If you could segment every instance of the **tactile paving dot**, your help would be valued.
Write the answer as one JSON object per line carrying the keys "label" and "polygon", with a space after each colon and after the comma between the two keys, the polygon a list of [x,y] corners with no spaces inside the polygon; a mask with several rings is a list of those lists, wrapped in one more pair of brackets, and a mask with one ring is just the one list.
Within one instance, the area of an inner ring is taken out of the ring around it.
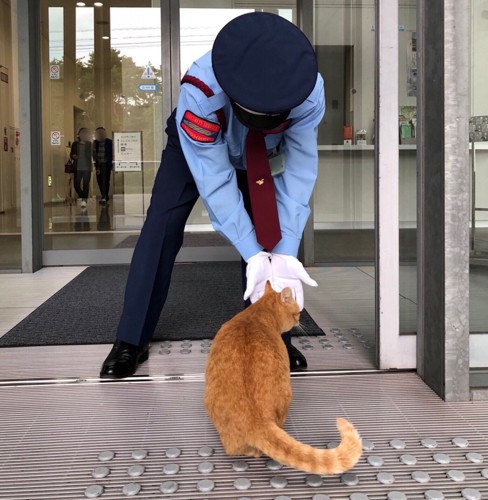
{"label": "tactile paving dot", "polygon": [[426,438],[427,439],[422,439],[421,442],[422,446],[423,446],[427,448],[432,449],[437,447],[437,443],[434,439]]}
{"label": "tactile paving dot", "polygon": [[211,480],[207,479],[203,479],[198,482],[197,485],[198,490],[202,492],[209,492],[213,490],[215,486],[214,482]]}
{"label": "tactile paving dot", "polygon": [[441,464],[449,464],[451,460],[449,456],[447,454],[443,454],[441,453],[439,454],[434,454],[433,456],[433,460],[438,463]]}
{"label": "tactile paving dot", "polygon": [[327,446],[327,449],[333,449],[338,447],[339,446],[339,442],[335,441],[330,441],[332,442],[328,442],[326,446]]}
{"label": "tactile paving dot", "polygon": [[423,471],[414,471],[411,475],[412,479],[420,483],[426,483],[430,481],[430,475],[427,473]]}
{"label": "tactile paving dot", "polygon": [[250,488],[251,486],[251,481],[247,478],[239,478],[235,480],[233,484],[235,489],[240,490],[246,490]]}
{"label": "tactile paving dot", "polygon": [[466,459],[474,463],[482,463],[483,461],[483,457],[481,454],[472,452],[473,453],[467,453],[466,455]]}
{"label": "tactile paving dot", "polygon": [[364,440],[363,438],[362,443],[362,447],[364,451],[370,451],[374,449],[374,443],[368,440]]}
{"label": "tactile paving dot", "polygon": [[349,496],[350,500],[369,500],[367,495],[362,493],[353,493],[353,494]]}
{"label": "tactile paving dot", "polygon": [[191,349],[190,349],[184,348],[186,349],[181,349],[180,352],[182,354],[189,354],[191,353]]}
{"label": "tactile paving dot", "polygon": [[467,500],[478,500],[482,499],[481,494],[478,490],[470,488],[466,488],[461,491],[463,497]]}
{"label": "tactile paving dot", "polygon": [[407,500],[407,496],[402,492],[398,491],[392,491],[388,493],[387,499],[390,500]]}
{"label": "tactile paving dot", "polygon": [[102,495],[104,491],[104,490],[103,486],[99,485],[90,485],[92,486],[88,486],[85,490],[85,497],[88,498],[96,498]]}
{"label": "tactile paving dot", "polygon": [[109,461],[113,459],[115,455],[116,454],[112,451],[102,451],[98,456],[98,460],[101,461]]}
{"label": "tactile paving dot", "polygon": [[415,456],[407,454],[405,454],[400,456],[400,460],[403,464],[408,465],[414,465],[417,463],[417,459]]}
{"label": "tactile paving dot", "polygon": [[402,450],[406,448],[406,443],[402,440],[398,439],[393,439],[389,443],[391,447],[398,450]]}
{"label": "tactile paving dot", "polygon": [[178,489],[178,485],[179,484],[174,481],[165,481],[167,482],[163,482],[160,486],[160,490],[162,493],[169,494],[175,493]]}
{"label": "tactile paving dot", "polygon": [[110,473],[110,469],[107,467],[101,466],[103,467],[97,467],[93,469],[92,473],[92,477],[96,479],[99,479],[107,477]]}
{"label": "tactile paving dot", "polygon": [[246,461],[242,460],[237,460],[232,462],[232,467],[234,471],[238,472],[247,471],[249,467],[249,465]]}
{"label": "tactile paving dot", "polygon": [[137,495],[140,491],[141,489],[141,485],[137,483],[131,483],[123,485],[123,490],[122,490],[124,495],[129,496],[133,496]]}
{"label": "tactile paving dot", "polygon": [[350,486],[354,486],[358,484],[359,483],[359,479],[357,475],[353,473],[345,473],[341,475],[341,480],[345,485]]}
{"label": "tactile paving dot", "polygon": [[178,458],[181,454],[181,450],[178,448],[170,448],[166,450],[165,454],[167,458]]}
{"label": "tactile paving dot", "polygon": [[145,471],[145,467],[141,465],[133,465],[135,466],[131,466],[128,470],[128,475],[132,477],[137,477],[141,476],[144,472]]}
{"label": "tactile paving dot", "polygon": [[481,472],[481,474],[484,478],[488,479],[488,469],[483,469]]}
{"label": "tactile paving dot", "polygon": [[203,462],[198,465],[198,470],[200,473],[207,474],[212,472],[214,468],[214,464],[213,464],[210,462]]}
{"label": "tactile paving dot", "polygon": [[177,474],[180,468],[178,464],[174,463],[168,463],[170,464],[166,464],[163,468],[163,472],[168,475],[172,475]]}
{"label": "tactile paving dot", "polygon": [[469,441],[466,439],[459,437],[457,437],[453,439],[452,442],[455,446],[462,448],[467,448],[469,445]]}
{"label": "tactile paving dot", "polygon": [[444,495],[441,491],[435,490],[427,490],[424,494],[425,498],[428,500],[442,500],[444,499]]}
{"label": "tactile paving dot", "polygon": [[372,455],[367,457],[367,462],[372,466],[377,467],[381,467],[384,463],[384,461],[382,457],[374,455]]}
{"label": "tactile paving dot", "polygon": [[266,467],[270,470],[279,470],[284,466],[278,462],[272,459],[271,459],[266,462]]}
{"label": "tactile paving dot", "polygon": [[212,447],[208,446],[202,446],[198,451],[198,455],[202,457],[208,457],[213,455],[214,451]]}
{"label": "tactile paving dot", "polygon": [[288,483],[287,479],[281,476],[275,476],[270,479],[270,485],[274,488],[280,489],[286,487]]}
{"label": "tactile paving dot", "polygon": [[132,453],[132,458],[135,460],[142,460],[146,458],[148,453],[147,450],[143,449],[137,449],[139,450],[134,450]]}
{"label": "tactile paving dot", "polygon": [[310,474],[308,475],[307,475],[305,480],[307,485],[311,487],[319,487],[323,484],[323,480],[321,476],[319,475],[314,474]]}
{"label": "tactile paving dot", "polygon": [[453,469],[451,470],[449,470],[446,475],[450,479],[457,482],[461,482],[465,480],[465,474],[461,471]]}
{"label": "tactile paving dot", "polygon": [[392,484],[396,481],[393,475],[394,474],[383,472],[377,474],[377,480],[381,483],[387,485]]}
{"label": "tactile paving dot", "polygon": [[157,352],[161,355],[167,355],[171,354],[171,350],[167,349],[161,349]]}
{"label": "tactile paving dot", "polygon": [[317,494],[313,496],[312,500],[330,500],[330,497],[328,495],[322,494]]}

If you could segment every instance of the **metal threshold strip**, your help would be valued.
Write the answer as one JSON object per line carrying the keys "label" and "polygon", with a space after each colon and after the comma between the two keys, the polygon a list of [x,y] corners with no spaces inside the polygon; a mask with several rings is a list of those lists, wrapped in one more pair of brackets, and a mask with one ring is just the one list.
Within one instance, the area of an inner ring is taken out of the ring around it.
{"label": "metal threshold strip", "polygon": [[[141,375],[137,375],[122,379],[102,379],[98,377],[78,378],[74,377],[52,378],[14,379],[0,381],[0,387],[40,386],[57,385],[90,384],[98,383],[105,384],[159,383],[164,382],[192,381],[199,382],[204,382],[204,373],[183,373],[181,374]],[[389,373],[407,373],[414,372],[414,370],[378,370],[371,369],[369,370],[321,370],[298,372],[290,373],[291,379],[296,379],[312,377],[341,377],[348,376],[377,375]]]}

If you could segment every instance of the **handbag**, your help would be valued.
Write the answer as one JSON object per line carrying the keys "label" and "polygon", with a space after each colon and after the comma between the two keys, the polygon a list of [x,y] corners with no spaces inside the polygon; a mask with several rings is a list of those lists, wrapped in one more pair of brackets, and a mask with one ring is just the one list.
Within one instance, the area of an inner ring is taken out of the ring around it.
{"label": "handbag", "polygon": [[66,163],[65,162],[64,169],[65,173],[71,174],[75,173],[75,164],[74,162],[70,157]]}

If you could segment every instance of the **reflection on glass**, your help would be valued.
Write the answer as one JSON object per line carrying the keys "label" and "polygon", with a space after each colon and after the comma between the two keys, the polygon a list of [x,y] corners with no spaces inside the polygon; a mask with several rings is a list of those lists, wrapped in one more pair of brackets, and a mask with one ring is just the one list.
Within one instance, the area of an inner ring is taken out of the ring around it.
{"label": "reflection on glass", "polygon": [[[127,3],[125,7],[112,7],[106,1],[100,8],[68,6],[52,7],[49,1],[42,1],[42,13],[46,32],[43,64],[46,68],[43,85],[44,141],[45,250],[59,249],[74,250],[93,248],[133,248],[143,222],[162,149],[161,33],[159,8],[139,7],[139,2]],[[99,128],[104,128],[108,139],[116,132],[136,131],[142,134],[140,145],[142,162],[138,170],[122,171],[118,167],[103,176],[103,165],[113,159],[109,140],[97,141],[95,136]],[[81,141],[83,152],[91,148],[93,153],[89,167],[91,174],[80,180],[79,168],[73,168],[78,173],[71,173],[68,159],[78,162],[71,146],[80,142],[79,131],[86,128],[86,148]],[[108,193],[104,192],[103,185],[110,186]]]}
{"label": "reflection on glass", "polygon": [[471,97],[470,150],[472,193],[471,200],[470,291],[470,365],[473,370],[472,377],[472,385],[488,386],[488,309],[486,305],[488,301],[488,141],[488,94],[486,90],[486,81],[488,73],[488,62],[486,55],[488,48],[488,20],[485,1],[475,0],[471,3]]}
{"label": "reflection on glass", "polygon": [[322,299],[318,310],[323,318],[323,325],[331,330],[338,328],[347,335],[357,336],[359,348],[355,353],[355,361],[374,368],[375,318],[375,279],[374,258],[375,252],[374,157],[375,15],[374,3],[360,3],[348,5],[317,1],[315,5],[314,40],[320,72],[324,78],[327,104],[326,116],[318,131],[319,165],[318,178],[314,194],[314,226],[315,262],[325,266],[319,270],[322,278],[320,287]]}
{"label": "reflection on glass", "polygon": [[417,228],[416,215],[417,211],[416,160],[417,87],[416,17],[416,0],[401,3],[399,7],[399,73],[398,77],[399,91],[399,212],[400,283],[400,333],[405,334],[417,333],[417,275],[416,256]]}
{"label": "reflection on glass", "polygon": [[17,22],[15,9],[11,9],[9,2],[0,2],[0,19],[2,19],[2,28],[0,32],[0,45],[1,49],[0,68],[0,131],[1,135],[0,158],[0,270],[9,269],[18,271],[21,267],[21,240],[20,231],[21,227],[20,214],[20,147],[18,83],[18,59],[15,55],[17,51],[17,40],[13,34]]}

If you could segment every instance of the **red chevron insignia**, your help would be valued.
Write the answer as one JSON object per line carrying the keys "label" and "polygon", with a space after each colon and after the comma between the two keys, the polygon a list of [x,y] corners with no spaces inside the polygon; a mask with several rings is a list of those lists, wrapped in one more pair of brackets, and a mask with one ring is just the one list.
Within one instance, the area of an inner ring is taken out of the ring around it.
{"label": "red chevron insignia", "polygon": [[212,122],[199,117],[190,111],[186,111],[181,122],[181,127],[192,140],[204,143],[211,143],[215,142],[222,127],[217,123]]}

